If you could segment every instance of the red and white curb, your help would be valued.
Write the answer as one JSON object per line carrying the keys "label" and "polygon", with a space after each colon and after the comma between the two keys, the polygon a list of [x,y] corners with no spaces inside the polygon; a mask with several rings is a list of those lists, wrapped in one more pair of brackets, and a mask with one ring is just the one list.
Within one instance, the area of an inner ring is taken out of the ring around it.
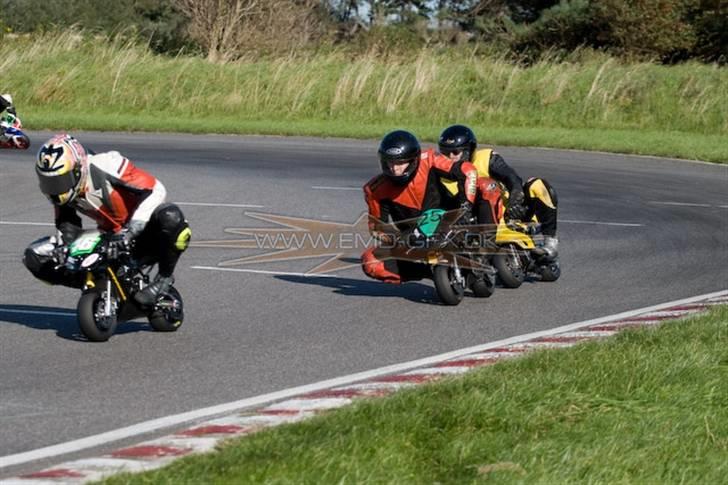
{"label": "red and white curb", "polygon": [[[404,388],[467,372],[472,369],[492,364],[539,349],[569,347],[579,343],[612,336],[624,329],[659,325],[664,322],[690,317],[706,311],[711,305],[728,304],[728,290],[561,327],[466,349],[412,362],[333,380],[296,389],[305,391],[282,400],[269,399],[266,404],[244,412],[237,411],[225,416],[201,422],[173,434],[114,451],[102,456],[65,462],[49,468],[0,481],[2,485],[78,484],[100,479],[121,472],[141,472],[160,468],[183,456],[211,451],[224,440],[245,435],[286,423],[296,422],[325,411],[345,406],[357,399],[386,396]],[[0,457],[0,470],[5,467],[84,448],[81,439],[77,447],[59,448],[57,452],[51,447],[23,454]],[[355,380],[368,373],[369,378]],[[90,436],[87,448],[94,443]],[[221,408],[209,408],[211,413]]]}

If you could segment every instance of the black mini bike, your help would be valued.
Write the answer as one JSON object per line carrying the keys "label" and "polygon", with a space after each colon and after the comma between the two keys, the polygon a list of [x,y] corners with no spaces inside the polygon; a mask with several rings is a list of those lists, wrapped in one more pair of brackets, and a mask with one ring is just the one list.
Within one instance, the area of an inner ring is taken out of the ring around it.
{"label": "black mini bike", "polygon": [[154,264],[151,260],[136,260],[129,250],[110,250],[107,238],[97,231],[86,231],[69,245],[66,268],[70,273],[78,275],[84,278],[81,297],[77,306],[77,314],[81,332],[88,340],[99,342],[108,340],[114,333],[118,323],[146,316],[154,331],[167,332],[176,331],[183,323],[183,302],[180,293],[172,286],[158,297],[157,301],[150,307],[141,306],[133,299],[134,293],[148,285],[150,280],[149,274]]}

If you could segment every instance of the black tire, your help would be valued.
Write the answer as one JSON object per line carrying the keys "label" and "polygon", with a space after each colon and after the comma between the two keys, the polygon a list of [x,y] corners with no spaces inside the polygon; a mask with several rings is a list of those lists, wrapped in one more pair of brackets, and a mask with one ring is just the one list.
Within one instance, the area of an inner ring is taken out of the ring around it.
{"label": "black tire", "polygon": [[433,279],[437,293],[441,301],[446,305],[458,305],[463,299],[465,289],[462,284],[452,281],[453,273],[453,268],[448,266],[438,265],[433,269]]}
{"label": "black tire", "polygon": [[28,149],[30,146],[30,140],[28,136],[24,135],[21,137],[19,137],[19,139],[17,143],[17,147],[24,150]]}
{"label": "black tire", "polygon": [[560,265],[558,261],[553,262],[543,266],[540,271],[541,277],[541,281],[548,282],[552,282],[558,280],[560,276],[561,272]]}
{"label": "black tire", "polygon": [[184,319],[183,306],[182,298],[177,289],[172,286],[166,293],[160,297],[160,301],[165,302],[171,302],[175,301],[179,302],[179,309],[171,310],[158,310],[148,315],[148,321],[154,330],[160,332],[176,332],[182,324]]}
{"label": "black tire", "polygon": [[498,273],[499,278],[505,287],[510,288],[518,288],[525,280],[526,276],[526,272],[523,266],[521,258],[517,249],[512,246],[502,248],[503,252],[493,256],[492,261]]}
{"label": "black tire", "polygon": [[83,294],[79,300],[77,307],[77,313],[80,331],[89,341],[98,342],[102,342],[106,341],[114,334],[118,321],[116,316],[110,317],[101,323],[96,320],[95,314],[99,305],[103,305],[101,293],[97,291],[90,291]]}
{"label": "black tire", "polygon": [[472,283],[470,287],[475,297],[482,298],[486,298],[491,296],[494,292],[495,287],[493,279],[490,276],[484,275],[482,279],[477,279]]}

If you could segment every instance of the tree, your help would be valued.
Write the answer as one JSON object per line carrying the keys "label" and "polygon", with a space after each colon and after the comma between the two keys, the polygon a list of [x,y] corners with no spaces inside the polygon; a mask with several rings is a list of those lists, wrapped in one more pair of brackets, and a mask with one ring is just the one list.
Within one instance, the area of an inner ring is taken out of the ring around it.
{"label": "tree", "polygon": [[229,61],[237,55],[239,48],[238,38],[245,25],[244,19],[255,14],[259,6],[259,0],[176,0],[176,4],[180,11],[188,17],[189,21],[188,27],[190,36],[197,41],[207,54],[207,59],[213,62],[222,62]]}

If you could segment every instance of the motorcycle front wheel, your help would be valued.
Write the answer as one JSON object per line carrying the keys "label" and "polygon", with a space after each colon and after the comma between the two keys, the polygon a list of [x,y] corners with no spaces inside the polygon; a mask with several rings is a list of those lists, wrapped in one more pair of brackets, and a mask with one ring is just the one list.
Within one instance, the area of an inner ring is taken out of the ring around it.
{"label": "motorcycle front wheel", "polygon": [[89,341],[98,342],[102,342],[106,341],[113,335],[118,323],[117,315],[103,316],[104,306],[105,303],[101,293],[97,291],[90,291],[82,294],[77,306],[77,315],[81,332]]}
{"label": "motorcycle front wheel", "polygon": [[462,300],[464,295],[465,289],[462,283],[456,280],[454,268],[442,265],[434,266],[433,273],[433,279],[437,293],[441,301],[446,305],[458,305]]}
{"label": "motorcycle front wheel", "polygon": [[17,136],[14,141],[17,148],[19,149],[23,149],[24,150],[29,148],[30,146],[30,140],[28,136],[24,135],[20,136]]}

